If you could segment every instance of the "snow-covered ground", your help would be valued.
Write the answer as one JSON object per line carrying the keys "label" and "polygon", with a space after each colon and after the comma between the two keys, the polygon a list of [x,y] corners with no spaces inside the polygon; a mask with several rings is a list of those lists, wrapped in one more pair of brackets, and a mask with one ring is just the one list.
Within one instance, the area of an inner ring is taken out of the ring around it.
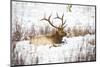
{"label": "snow-covered ground", "polygon": [[33,44],[29,44],[31,43],[27,40],[28,41],[24,40],[26,41],[20,41],[16,43],[16,46],[13,53],[12,52],[13,56],[12,54],[13,58],[12,57],[13,61],[13,64],[17,65],[18,64],[22,64],[26,65],[31,64],[39,64],[52,63],[56,63],[69,62],[84,61],[89,61],[97,59],[95,57],[95,46],[96,48],[95,44],[90,44],[89,42],[93,40],[95,40],[95,35],[92,35],[88,34],[82,37],[83,36],[81,36],[69,38],[65,37],[63,39],[63,43],[59,44],[61,46],[57,47],[50,47],[49,45],[43,46],[34,46]]}

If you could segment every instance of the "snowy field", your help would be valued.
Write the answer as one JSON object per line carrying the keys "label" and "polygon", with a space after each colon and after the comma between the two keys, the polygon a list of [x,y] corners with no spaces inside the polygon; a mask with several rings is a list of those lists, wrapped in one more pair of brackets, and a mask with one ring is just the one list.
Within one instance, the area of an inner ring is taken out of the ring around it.
{"label": "snowy field", "polygon": [[22,64],[21,65],[38,64],[53,63],[59,63],[68,62],[87,61],[94,61],[96,57],[95,54],[95,48],[96,48],[95,44],[89,43],[90,41],[95,40],[95,35],[91,35],[87,34],[87,35],[83,37],[81,36],[70,38],[64,37],[63,39],[64,43],[58,45],[61,45],[58,47],[50,47],[49,45],[43,46],[38,46],[38,47],[28,43],[30,42],[28,41],[21,41],[16,43],[16,46],[14,50],[14,55],[13,59],[14,61],[13,63],[17,65],[20,64],[18,65]]}

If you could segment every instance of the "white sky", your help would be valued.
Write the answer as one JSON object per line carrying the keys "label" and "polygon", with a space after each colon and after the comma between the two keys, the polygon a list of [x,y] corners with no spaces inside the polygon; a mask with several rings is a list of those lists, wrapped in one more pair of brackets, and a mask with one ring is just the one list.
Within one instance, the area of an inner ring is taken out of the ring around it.
{"label": "white sky", "polygon": [[[54,4],[38,3],[21,2],[14,2],[16,1],[12,2],[12,22],[14,23],[17,17],[17,19],[22,25],[23,23],[23,27],[27,27],[29,28],[32,23],[36,25],[36,26],[40,25],[38,26],[42,26],[46,25],[51,26],[47,23],[49,22],[41,21],[39,20],[42,19],[44,16],[44,12],[46,15],[47,18],[52,12],[52,17],[53,19],[56,15],[57,12],[61,17],[64,12],[64,19],[68,20],[66,21],[66,25],[67,24],[70,26],[77,24],[88,25],[86,24],[94,25],[95,23],[95,7],[87,6],[72,5],[72,9],[71,7],[72,12],[67,12],[67,5]],[[61,23],[60,20],[53,20],[56,21],[52,24],[59,25]]]}

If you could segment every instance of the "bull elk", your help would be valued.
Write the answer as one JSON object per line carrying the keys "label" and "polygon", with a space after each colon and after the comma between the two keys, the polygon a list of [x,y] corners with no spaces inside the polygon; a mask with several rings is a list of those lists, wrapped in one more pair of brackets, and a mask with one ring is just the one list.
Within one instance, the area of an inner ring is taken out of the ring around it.
{"label": "bull elk", "polygon": [[57,16],[54,18],[52,19],[60,19],[62,24],[59,26],[58,27],[52,24],[54,22],[52,21],[51,23],[51,19],[52,13],[47,19],[44,15],[44,18],[40,20],[40,21],[44,20],[48,22],[50,25],[56,29],[56,32],[50,35],[44,35],[33,37],[31,37],[31,43],[35,45],[43,45],[50,44],[50,45],[55,47],[60,45],[56,45],[60,43],[61,43],[63,35],[64,36],[66,36],[66,34],[64,30],[65,26],[66,28],[65,22],[66,24],[66,20],[64,20],[64,13],[60,18],[60,15],[59,17],[57,13]]}

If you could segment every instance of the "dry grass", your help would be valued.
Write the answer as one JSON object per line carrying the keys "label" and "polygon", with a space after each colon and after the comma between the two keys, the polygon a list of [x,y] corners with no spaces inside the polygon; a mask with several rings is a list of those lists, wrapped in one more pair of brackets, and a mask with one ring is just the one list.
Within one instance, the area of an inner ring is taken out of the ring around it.
{"label": "dry grass", "polygon": [[95,39],[90,40],[92,41],[88,41],[89,44],[94,45],[95,45]]}
{"label": "dry grass", "polygon": [[73,26],[72,28],[68,27],[66,31],[67,35],[67,37],[72,37],[81,36],[85,36],[87,34],[91,34],[89,35],[95,34],[95,31],[92,31],[91,27],[89,30],[87,27],[83,26]]}

